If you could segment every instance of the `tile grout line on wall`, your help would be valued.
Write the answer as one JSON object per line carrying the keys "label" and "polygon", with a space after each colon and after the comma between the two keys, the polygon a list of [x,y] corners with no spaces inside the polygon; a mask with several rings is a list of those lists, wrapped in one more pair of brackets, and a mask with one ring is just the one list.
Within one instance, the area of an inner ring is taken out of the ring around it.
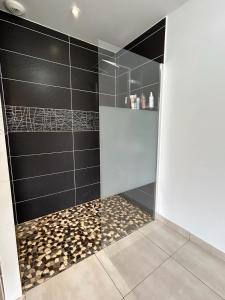
{"label": "tile grout line on wall", "polygon": [[[28,154],[15,155],[11,155],[12,158],[31,156],[51,155],[65,153],[71,153],[74,151],[72,150],[68,150],[68,151],[51,152],[38,153]],[[101,148],[88,148],[86,149],[74,150],[76,152],[89,151],[95,150],[99,150]]]}
{"label": "tile grout line on wall", "polygon": [[[0,64],[0,71],[1,77],[0,82],[2,90],[2,102],[4,106],[2,110],[4,115],[3,122],[5,123],[4,125],[6,129],[6,133],[5,136],[7,143],[8,148],[7,153],[7,159],[9,163],[9,171],[12,180],[14,179],[13,174],[11,158],[10,156],[11,152],[9,138],[8,132],[8,128],[6,112],[5,108],[6,106],[5,101],[4,88],[3,84],[2,75],[1,62]],[[15,212],[15,216],[16,224],[18,224],[17,212],[15,202],[16,204],[16,200],[14,188],[14,184],[12,182],[11,184],[11,188],[12,200]]]}
{"label": "tile grout line on wall", "polygon": [[44,86],[58,88],[70,90],[71,88],[74,91],[78,91],[82,92],[98,94],[102,95],[111,96],[113,97],[114,96],[113,94],[109,94],[100,92],[97,92],[89,90],[85,90],[81,89],[73,88],[62,86],[55,85],[38,82],[35,82],[18,79],[5,77],[0,76],[3,80],[6,80],[19,82],[31,84],[42,85]]}
{"label": "tile grout line on wall", "polygon": [[[127,50],[123,48],[122,50],[125,50],[116,58],[119,58],[127,52],[131,51],[131,50],[141,43],[143,42],[150,37],[153,36],[153,35],[161,30],[166,27],[165,25],[161,27],[155,31],[150,34],[139,42]],[[162,21],[164,19],[163,17]],[[156,25],[158,22],[155,24]]]}
{"label": "tile grout line on wall", "polygon": [[76,109],[72,110],[74,109],[64,108],[56,108],[48,107],[34,106],[18,105],[6,105],[5,104],[6,108],[11,107],[16,107],[21,108],[19,107],[27,108],[47,110],[62,111],[62,110],[64,111],[81,112],[86,113],[90,113],[99,114],[99,111],[85,110]]}
{"label": "tile grout line on wall", "polygon": [[[2,21],[13,25],[16,26],[20,27],[26,30],[32,31],[42,35],[44,35],[48,37],[53,39],[58,40],[66,44],[69,44],[69,41],[64,40],[42,32],[19,24],[14,23],[10,21],[0,18],[0,21]],[[22,19],[36,25],[41,26],[45,28],[49,29],[58,33],[60,33],[68,37],[68,39],[71,38],[77,39],[78,41],[79,39],[68,35],[61,32],[48,27],[42,25],[31,21],[26,19]],[[71,45],[79,47],[92,52],[98,53],[99,52],[92,49],[87,48],[87,47],[76,44],[72,42],[71,41]],[[96,45],[86,42],[87,41],[80,40],[81,41],[84,43],[89,44],[95,47],[97,47]],[[100,53],[108,57],[112,58],[114,56],[107,55],[109,54]],[[107,49],[101,48],[102,49],[108,51]]]}
{"label": "tile grout line on wall", "polygon": [[87,187],[100,184],[100,181],[98,181],[87,185],[83,185],[78,187],[69,189],[65,190],[64,190],[57,192],[46,194],[40,196],[34,197],[19,201],[15,202],[15,204],[26,202],[42,198],[51,196],[63,193],[70,191],[76,190]]}
{"label": "tile grout line on wall", "polygon": [[[72,84],[72,78],[71,61],[71,49],[70,38],[68,35],[69,47],[69,57],[70,73],[70,93],[71,107],[71,111],[73,111],[73,101]],[[76,176],[75,169],[76,171],[75,154],[74,150],[75,146],[74,144],[75,142],[74,134],[72,131],[72,139],[73,155],[73,159],[74,175],[73,173],[74,179],[74,186],[75,192],[74,190],[75,195],[74,204],[76,207],[76,200],[77,195],[76,190]],[[72,117],[72,129],[74,124],[74,122]]]}
{"label": "tile grout line on wall", "polygon": [[[134,92],[134,91],[149,87],[160,84],[160,82],[155,82],[157,83],[154,83],[143,86],[140,87],[135,89],[133,89],[129,92]],[[129,94],[125,92],[122,93],[118,94],[118,96]]]}
{"label": "tile grout line on wall", "polygon": [[29,55],[29,54],[22,53],[14,51],[8,49],[0,48],[0,51],[8,52],[14,54],[27,57],[30,58],[43,61],[46,62],[56,64],[65,67],[70,67],[74,69],[77,69],[82,71],[94,73],[96,74],[101,74],[101,75],[113,78],[113,76],[108,74],[102,73],[101,72],[99,73],[98,72],[87,69],[86,69],[79,67],[66,64],[55,61],[50,60],[43,58]]}
{"label": "tile grout line on wall", "polygon": [[38,178],[48,176],[56,175],[60,174],[73,172],[89,169],[95,168],[99,168],[101,166],[99,165],[95,165],[93,166],[87,167],[75,169],[67,170],[56,172],[44,174],[38,175],[33,176],[25,177],[14,179],[11,181],[16,182],[26,180]]}
{"label": "tile grout line on wall", "polygon": [[[147,59],[149,60],[133,68],[131,68],[131,71],[136,71],[134,70],[138,69],[143,66],[149,63],[156,63],[161,64],[156,61],[155,60],[159,58],[164,56],[164,54],[160,54],[160,55],[155,57],[151,59]],[[117,78],[121,77],[129,73],[128,72],[128,71],[125,72],[119,75],[118,76]]]}

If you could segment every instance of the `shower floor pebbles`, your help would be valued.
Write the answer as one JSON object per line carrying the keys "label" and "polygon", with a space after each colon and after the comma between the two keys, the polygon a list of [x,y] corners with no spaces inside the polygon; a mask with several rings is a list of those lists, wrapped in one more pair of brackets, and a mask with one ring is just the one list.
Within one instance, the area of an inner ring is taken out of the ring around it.
{"label": "shower floor pebbles", "polygon": [[103,199],[97,199],[89,202],[20,224],[16,226],[20,270],[23,290],[24,292],[42,283],[48,279],[71,266],[71,265],[80,261],[136,230],[152,220],[151,215],[139,208],[122,197],[118,195]]}

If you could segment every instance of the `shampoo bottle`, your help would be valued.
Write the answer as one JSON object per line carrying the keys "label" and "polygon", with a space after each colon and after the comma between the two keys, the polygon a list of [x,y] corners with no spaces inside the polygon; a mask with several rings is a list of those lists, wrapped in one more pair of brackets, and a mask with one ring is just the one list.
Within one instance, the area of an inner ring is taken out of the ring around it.
{"label": "shampoo bottle", "polygon": [[137,97],[136,102],[136,109],[138,109],[139,111],[140,107],[140,99],[141,98]]}
{"label": "shampoo bottle", "polygon": [[154,109],[154,97],[152,92],[150,92],[149,101],[149,107],[150,109]]}
{"label": "shampoo bottle", "polygon": [[144,94],[142,92],[141,99],[141,109],[146,109],[146,98]]}

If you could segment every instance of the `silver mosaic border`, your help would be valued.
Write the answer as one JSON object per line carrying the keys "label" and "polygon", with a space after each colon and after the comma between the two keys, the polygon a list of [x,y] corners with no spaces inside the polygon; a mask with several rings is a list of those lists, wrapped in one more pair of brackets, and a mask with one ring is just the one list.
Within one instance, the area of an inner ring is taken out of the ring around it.
{"label": "silver mosaic border", "polygon": [[36,107],[16,106],[6,105],[6,110],[8,133],[15,132],[65,132],[88,131],[99,131],[99,113],[92,111],[84,111],[64,109],[42,108]]}

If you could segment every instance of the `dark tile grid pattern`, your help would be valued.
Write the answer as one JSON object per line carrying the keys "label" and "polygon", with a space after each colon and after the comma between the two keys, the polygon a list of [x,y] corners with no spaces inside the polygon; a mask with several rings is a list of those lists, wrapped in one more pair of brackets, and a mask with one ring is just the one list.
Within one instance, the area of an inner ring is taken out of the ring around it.
{"label": "dark tile grid pattern", "polygon": [[[130,101],[125,102],[125,98],[129,96],[128,80],[131,80],[130,91],[131,94],[135,94],[139,97],[144,94],[146,98],[146,109],[148,109],[148,100],[151,91],[153,93],[155,102],[155,110],[158,110],[160,93],[160,70],[159,63],[163,63],[164,59],[164,51],[165,29],[166,24],[165,19],[163,19],[148,30],[116,54],[116,63],[121,67],[116,69],[116,92],[115,90],[116,97],[115,102],[108,100],[108,106],[114,106],[124,108],[130,108]],[[128,67],[130,70],[130,79],[128,75]],[[106,105],[102,99],[103,105]]]}
{"label": "dark tile grid pattern", "polygon": [[19,254],[19,260],[23,290],[26,291],[64,270],[73,264],[78,262],[134,231],[151,221],[151,216],[120,196],[114,196],[102,200],[98,199],[87,203],[27,222],[17,226],[17,234]]}
{"label": "dark tile grid pattern", "polygon": [[[0,11],[0,20],[1,36],[0,43],[1,77],[3,107],[7,105],[21,107],[31,107],[43,109],[64,110],[77,110],[84,111],[84,116],[89,112],[98,113],[99,105],[98,64],[99,55],[107,59],[112,59],[113,54],[107,51],[36,24]],[[6,134],[9,141],[8,150],[11,173],[13,200],[16,222],[20,223],[38,217],[94,199],[98,198],[100,193],[99,148],[99,142],[98,131],[58,132],[49,132],[13,132]],[[101,87],[101,93],[111,94],[111,81],[115,82],[115,77],[108,73],[105,79],[107,85]]]}

